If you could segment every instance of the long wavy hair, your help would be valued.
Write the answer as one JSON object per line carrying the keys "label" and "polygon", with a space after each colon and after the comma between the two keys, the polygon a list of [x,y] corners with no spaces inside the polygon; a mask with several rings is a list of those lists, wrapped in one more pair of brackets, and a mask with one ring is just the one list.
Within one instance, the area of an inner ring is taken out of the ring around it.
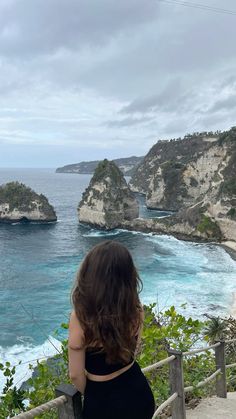
{"label": "long wavy hair", "polygon": [[135,267],[131,256],[126,247],[115,241],[105,241],[92,248],[83,261],[81,266],[78,272],[74,288],[72,292],[72,300],[76,314],[84,333],[84,348],[93,347],[102,348],[106,355],[106,361],[109,363],[115,363],[119,362],[123,364],[129,362],[135,351],[137,335],[141,322],[141,304],[138,296],[142,287],[142,283]]}

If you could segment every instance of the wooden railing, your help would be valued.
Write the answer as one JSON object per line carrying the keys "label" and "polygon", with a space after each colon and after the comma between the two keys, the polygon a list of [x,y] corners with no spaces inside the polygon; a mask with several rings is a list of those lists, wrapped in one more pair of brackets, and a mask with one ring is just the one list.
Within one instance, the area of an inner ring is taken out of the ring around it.
{"label": "wooden railing", "polygon": [[55,392],[57,397],[54,399],[44,404],[37,407],[26,412],[21,413],[12,419],[31,419],[41,414],[49,411],[53,409],[57,408],[58,412],[58,419],[82,419],[82,401],[81,394],[73,385],[67,384],[62,384],[56,388]]}
{"label": "wooden railing", "polygon": [[[160,405],[153,415],[153,419],[157,418],[160,413],[168,406],[171,406],[172,419],[186,419],[185,397],[185,393],[204,386],[216,378],[216,396],[223,398],[227,398],[226,369],[236,367],[236,363],[227,365],[225,363],[225,345],[236,342],[236,338],[226,341],[221,341],[209,346],[192,350],[193,351],[182,352],[171,349],[168,350],[168,357],[154,364],[148,366],[142,369],[144,374],[169,363],[170,397]],[[82,419],[82,398],[80,393],[76,390],[74,386],[68,384],[66,385],[60,385],[56,390],[56,399],[16,416],[12,419],[29,419],[49,410],[56,408],[58,409],[58,419]],[[207,351],[215,349],[215,357],[216,371],[204,380],[193,386],[184,387],[183,362],[183,357],[194,355],[201,352]]]}

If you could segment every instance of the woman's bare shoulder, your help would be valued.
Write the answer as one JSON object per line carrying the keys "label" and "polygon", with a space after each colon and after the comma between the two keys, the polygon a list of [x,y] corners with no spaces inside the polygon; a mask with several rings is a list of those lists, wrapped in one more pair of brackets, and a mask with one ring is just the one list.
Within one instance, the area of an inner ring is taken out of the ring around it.
{"label": "woman's bare shoulder", "polygon": [[141,303],[140,308],[141,318],[144,319],[145,313],[143,305]]}
{"label": "woman's bare shoulder", "polygon": [[70,348],[75,349],[82,349],[83,345],[84,337],[84,333],[78,318],[74,309],[71,313],[70,317],[69,326],[69,339],[68,343]]}
{"label": "woman's bare shoulder", "polygon": [[79,320],[74,309],[71,311],[70,318],[70,323],[79,325]]}

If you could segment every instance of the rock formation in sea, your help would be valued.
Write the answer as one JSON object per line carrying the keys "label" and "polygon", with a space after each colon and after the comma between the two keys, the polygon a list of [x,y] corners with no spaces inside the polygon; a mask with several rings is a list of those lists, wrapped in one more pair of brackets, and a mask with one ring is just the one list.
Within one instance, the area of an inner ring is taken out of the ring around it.
{"label": "rock formation in sea", "polygon": [[[63,173],[86,174],[93,174],[99,162],[99,160],[95,160],[97,161],[87,161],[74,164],[70,164],[56,169],[56,173]],[[136,167],[140,164],[143,158],[143,157],[130,156],[132,157],[115,159],[114,162],[119,168],[125,176],[132,176]]]}
{"label": "rock formation in sea", "polygon": [[0,222],[10,223],[17,222],[52,222],[58,220],[54,209],[49,203],[47,199],[44,195],[40,194],[40,195],[35,192],[30,188],[21,183],[17,182],[11,182],[0,186]]}
{"label": "rock formation in sea", "polygon": [[79,221],[85,223],[101,228],[108,229],[112,229],[118,227],[126,220],[130,221],[138,217],[139,213],[139,207],[134,195],[128,186],[121,171],[114,162],[105,159],[99,163],[92,178],[88,187],[83,194],[82,199],[78,207],[79,215]]}
{"label": "rock formation in sea", "polygon": [[229,131],[213,133],[198,133],[186,136],[181,140],[160,141],[154,145],[136,170],[130,182],[130,186],[133,191],[146,194],[146,207],[177,211],[176,215],[169,217],[169,219],[153,221],[155,228],[171,234],[176,231],[180,234],[208,239],[221,240],[231,240],[236,241],[236,126]]}

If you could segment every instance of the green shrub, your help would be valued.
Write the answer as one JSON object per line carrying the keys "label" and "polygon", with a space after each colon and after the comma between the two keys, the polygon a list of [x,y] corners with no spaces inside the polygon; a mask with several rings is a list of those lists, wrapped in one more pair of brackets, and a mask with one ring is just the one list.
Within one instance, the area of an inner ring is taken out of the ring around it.
{"label": "green shrub", "polygon": [[221,240],[222,236],[221,231],[217,223],[214,221],[209,217],[205,215],[203,215],[203,216],[200,223],[198,224],[197,229],[200,232],[204,234],[209,238],[219,240]]}
{"label": "green shrub", "polygon": [[230,179],[224,181],[221,186],[220,192],[228,196],[236,195],[236,181],[235,177],[231,177]]}
{"label": "green shrub", "polygon": [[[187,352],[194,346],[205,346],[219,336],[229,340],[236,336],[236,320],[232,318],[227,319],[211,318],[204,322],[185,317],[177,312],[173,306],[163,312],[157,312],[155,304],[144,307],[145,317],[142,338],[137,359],[141,367],[147,366],[167,357],[169,348]],[[29,386],[28,390],[17,389],[12,385],[16,367],[11,367],[9,363],[0,364],[0,368],[6,377],[6,383],[3,394],[0,398],[0,418],[12,417],[22,411],[31,409],[55,398],[55,389],[58,384],[69,383],[68,370],[67,341],[65,338],[62,342],[61,354],[53,357],[53,363],[44,361],[37,364],[37,373],[28,382]],[[208,351],[189,357],[184,357],[184,386],[195,385],[210,375],[215,371],[215,361],[213,352]],[[169,397],[169,367],[166,365],[146,374],[152,388],[157,406]],[[215,394],[215,381],[199,389],[195,389],[186,394],[186,403],[195,398],[201,398]],[[227,375],[228,391],[236,391],[235,369],[229,369]],[[226,363],[235,363],[235,346],[229,345],[226,350]],[[57,412],[51,411],[37,417],[45,419],[57,419]],[[29,407],[25,408],[23,402],[24,398],[29,401]],[[68,324],[63,324],[62,328],[68,328]]]}
{"label": "green shrub", "polygon": [[236,208],[232,207],[227,213],[227,217],[228,216],[233,219],[236,219]]}
{"label": "green shrub", "polygon": [[234,143],[236,140],[236,127],[232,127],[229,131],[222,132],[219,137],[218,142],[219,145],[221,146],[225,144],[226,143]]}
{"label": "green shrub", "polygon": [[113,161],[109,161],[106,159],[102,160],[104,161],[99,162],[95,170],[92,180],[92,182],[100,182],[105,180],[106,176],[107,176],[111,178],[114,182],[120,184],[122,181],[124,176],[120,169],[118,167]]}

